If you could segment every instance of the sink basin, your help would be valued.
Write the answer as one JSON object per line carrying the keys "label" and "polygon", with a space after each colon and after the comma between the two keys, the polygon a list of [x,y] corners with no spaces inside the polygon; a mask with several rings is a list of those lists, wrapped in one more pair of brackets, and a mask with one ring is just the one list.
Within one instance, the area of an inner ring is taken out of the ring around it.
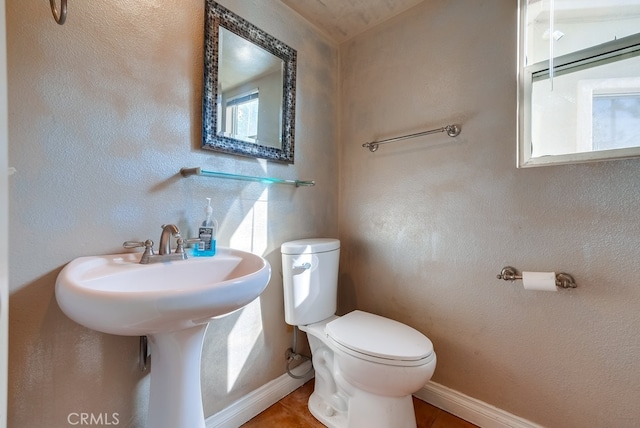
{"label": "sink basin", "polygon": [[101,256],[81,257],[70,262],[58,275],[55,294],[59,305],[67,316],[78,323],[95,330],[118,335],[147,336],[151,355],[151,380],[147,427],[152,428],[205,428],[200,381],[201,353],[205,333],[210,320],[237,310],[254,300],[265,290],[270,278],[270,264],[261,257],[247,252],[219,247],[215,256],[147,264],[139,264],[142,253],[131,253]]}
{"label": "sink basin", "polygon": [[56,286],[56,298],[60,307],[68,317],[80,324],[98,331],[120,335],[139,336],[182,329],[209,322],[211,318],[230,313],[248,304],[262,293],[270,279],[270,267],[267,261],[261,257],[250,253],[232,249],[220,248],[214,257],[194,257],[186,260],[147,264],[139,264],[141,253],[133,253],[99,256],[81,257],[68,264],[59,275]]}

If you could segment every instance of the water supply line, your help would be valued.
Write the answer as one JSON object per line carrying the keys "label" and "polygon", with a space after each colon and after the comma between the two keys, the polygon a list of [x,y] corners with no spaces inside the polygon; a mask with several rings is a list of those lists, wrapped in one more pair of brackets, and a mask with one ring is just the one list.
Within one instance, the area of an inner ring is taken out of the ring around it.
{"label": "water supply line", "polygon": [[290,365],[294,361],[311,361],[311,357],[297,353],[297,339],[298,327],[293,325],[293,344],[292,348],[287,349],[285,355],[287,359],[286,368],[287,374],[291,377],[295,379],[301,379],[306,378],[307,375],[313,371],[313,362],[310,369],[305,373],[301,375],[296,375],[292,373]]}

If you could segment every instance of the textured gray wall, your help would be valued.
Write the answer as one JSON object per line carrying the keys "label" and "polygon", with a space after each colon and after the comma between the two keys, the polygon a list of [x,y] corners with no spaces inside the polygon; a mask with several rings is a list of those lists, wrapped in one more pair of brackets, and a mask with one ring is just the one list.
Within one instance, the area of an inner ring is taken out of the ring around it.
{"label": "textured gray wall", "polygon": [[[516,2],[509,0],[435,0],[426,2],[341,46],[341,82],[342,86],[340,236],[342,240],[341,311],[356,307],[403,321],[431,337],[439,358],[434,381],[548,427],[634,427],[640,418],[640,373],[638,369],[640,310],[640,220],[640,159],[520,170],[515,169],[516,133]],[[524,291],[521,282],[511,284],[495,279],[501,268],[510,264],[522,270],[565,271],[575,275],[579,289],[554,293]],[[383,146],[374,154],[360,146],[367,141],[440,127],[449,123],[461,123],[463,133],[455,139],[438,134]]]}
{"label": "textured gray wall", "polygon": [[[299,51],[295,166],[291,166],[202,151],[200,146],[204,1],[70,1],[66,26],[55,25],[47,3],[39,0],[8,0],[7,5],[10,134],[9,163],[18,170],[10,179],[10,324],[9,427],[64,427],[69,412],[119,413],[120,427],[141,427],[145,424],[149,377],[137,371],[137,338],[112,336],[88,330],[66,318],[55,303],[54,290],[56,275],[67,262],[78,256],[119,252],[124,239],[158,239],[162,223],[175,223],[192,234],[203,217],[204,197],[212,197],[215,214],[220,224],[219,244],[253,251],[265,256],[273,266],[272,281],[259,301],[246,310],[213,322],[205,340],[202,378],[205,415],[211,415],[242,396],[284,373],[284,350],[291,345],[291,332],[284,323],[279,248],[283,241],[312,236],[337,236],[337,48],[309,25],[276,0],[225,1],[221,3]],[[193,177],[184,180],[176,175],[182,166],[200,166],[209,170],[254,175],[317,180],[316,188],[298,188]]]}

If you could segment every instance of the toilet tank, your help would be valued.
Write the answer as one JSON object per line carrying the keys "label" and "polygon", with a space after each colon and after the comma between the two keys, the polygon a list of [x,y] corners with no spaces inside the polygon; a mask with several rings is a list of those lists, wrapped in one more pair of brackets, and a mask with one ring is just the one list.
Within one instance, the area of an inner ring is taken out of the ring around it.
{"label": "toilet tank", "polygon": [[318,238],[314,239],[305,239],[287,242],[281,245],[285,316],[285,321],[291,325],[306,325],[321,321],[335,314],[337,306],[337,291],[340,241],[336,239]]}

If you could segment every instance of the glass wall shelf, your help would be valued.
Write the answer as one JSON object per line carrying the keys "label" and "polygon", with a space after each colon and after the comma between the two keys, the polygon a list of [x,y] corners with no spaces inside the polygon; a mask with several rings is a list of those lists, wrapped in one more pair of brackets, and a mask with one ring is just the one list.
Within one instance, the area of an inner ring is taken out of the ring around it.
{"label": "glass wall shelf", "polygon": [[297,187],[308,186],[315,186],[315,181],[289,180],[266,177],[259,177],[226,173],[202,170],[200,167],[194,167],[190,168],[184,167],[180,169],[180,174],[184,177],[188,177],[194,175],[209,177],[246,181],[259,182],[265,184],[280,184],[293,185]]}

